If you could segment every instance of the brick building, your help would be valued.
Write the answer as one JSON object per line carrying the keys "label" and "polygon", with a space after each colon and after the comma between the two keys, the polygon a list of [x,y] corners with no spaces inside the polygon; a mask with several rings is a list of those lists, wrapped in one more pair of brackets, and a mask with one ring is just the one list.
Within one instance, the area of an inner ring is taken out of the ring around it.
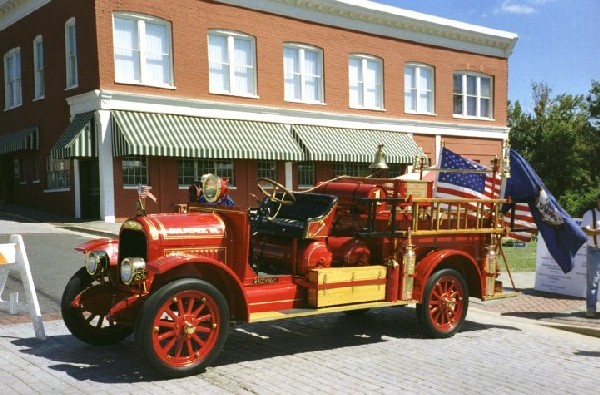
{"label": "brick building", "polygon": [[341,174],[358,175],[366,171],[378,144],[384,143],[391,175],[402,175],[418,155],[425,155],[434,163],[442,143],[456,152],[486,164],[499,152],[507,135],[506,116],[508,60],[517,39],[515,34],[403,10],[369,1],[331,0],[181,0],[148,2],[140,0],[6,0],[0,3],[0,51],[2,63],[4,111],[0,115],[0,199],[78,218],[99,218],[110,222],[132,215],[137,184],[149,183],[159,200],[149,211],[170,211],[174,203],[187,201],[187,186],[208,171],[230,179],[232,196],[238,206],[252,206],[257,176],[272,178],[292,189],[302,189]]}

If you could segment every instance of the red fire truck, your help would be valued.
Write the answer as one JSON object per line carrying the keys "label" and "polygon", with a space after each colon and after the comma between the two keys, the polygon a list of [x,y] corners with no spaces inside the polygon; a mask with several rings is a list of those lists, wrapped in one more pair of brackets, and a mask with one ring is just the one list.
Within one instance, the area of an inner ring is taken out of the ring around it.
{"label": "red fire truck", "polygon": [[225,182],[213,175],[206,175],[201,186],[205,203],[188,203],[183,213],[145,214],[143,192],[140,196],[137,215],[121,224],[119,238],[91,240],[80,245],[75,250],[85,254],[85,265],[68,281],[62,299],[62,313],[66,326],[75,337],[94,346],[116,343],[133,333],[143,361],[163,376],[176,377],[198,374],[217,357],[225,342],[230,322],[254,322],[324,314],[336,312],[361,313],[369,309],[405,305],[415,303],[417,319],[426,335],[436,338],[450,337],[462,328],[470,296],[484,300],[501,296],[502,287],[497,280],[499,269],[495,253],[500,237],[505,233],[500,211],[504,199],[433,199],[431,182],[381,178],[342,177],[321,184],[307,192],[292,192],[273,180],[262,178],[256,183],[264,195],[255,208],[244,209],[218,203],[226,192]]}

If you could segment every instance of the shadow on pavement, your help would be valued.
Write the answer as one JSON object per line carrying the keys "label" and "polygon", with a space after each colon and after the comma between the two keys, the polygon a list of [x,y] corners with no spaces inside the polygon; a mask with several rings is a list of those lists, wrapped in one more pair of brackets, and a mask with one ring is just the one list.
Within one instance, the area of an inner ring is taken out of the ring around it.
{"label": "shadow on pavement", "polygon": [[[350,347],[400,339],[422,338],[421,328],[417,322],[414,308],[400,307],[401,308],[374,309],[360,316],[351,316],[339,313],[324,316],[237,325],[231,327],[224,349],[212,366],[223,366],[302,353]],[[57,362],[55,365],[49,364],[50,368],[67,374],[77,379],[105,383],[128,383],[161,380],[140,362],[132,336],[117,345],[101,347],[91,346],[81,342],[69,335],[50,336],[45,342],[40,342],[35,339],[18,339],[10,341],[25,353]],[[506,326],[486,325],[467,320],[461,332],[474,332],[497,328],[504,330],[520,330],[514,327]],[[423,341],[443,341],[424,338]]]}

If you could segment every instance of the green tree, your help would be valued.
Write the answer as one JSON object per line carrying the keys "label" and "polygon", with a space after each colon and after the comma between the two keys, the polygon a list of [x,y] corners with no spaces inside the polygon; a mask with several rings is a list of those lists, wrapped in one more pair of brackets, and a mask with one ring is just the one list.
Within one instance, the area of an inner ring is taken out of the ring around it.
{"label": "green tree", "polygon": [[509,137],[512,147],[524,156],[536,171],[546,186],[558,200],[562,207],[573,216],[579,216],[586,207],[590,197],[600,191],[598,184],[600,149],[600,132],[599,128],[600,110],[600,84],[593,83],[589,96],[564,94],[551,98],[551,89],[543,83],[534,83],[531,88],[535,104],[532,113],[524,113],[518,101],[513,105],[509,103],[508,115]]}

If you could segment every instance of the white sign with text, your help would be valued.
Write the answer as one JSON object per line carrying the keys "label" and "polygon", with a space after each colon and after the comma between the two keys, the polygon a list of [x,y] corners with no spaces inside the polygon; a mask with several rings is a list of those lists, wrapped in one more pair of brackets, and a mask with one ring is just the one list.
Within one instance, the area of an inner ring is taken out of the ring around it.
{"label": "white sign with text", "polygon": [[575,264],[573,270],[565,274],[550,254],[542,237],[538,237],[536,256],[536,268],[535,289],[539,291],[559,294],[577,297],[585,297],[586,287],[586,243],[579,249],[575,257]]}

